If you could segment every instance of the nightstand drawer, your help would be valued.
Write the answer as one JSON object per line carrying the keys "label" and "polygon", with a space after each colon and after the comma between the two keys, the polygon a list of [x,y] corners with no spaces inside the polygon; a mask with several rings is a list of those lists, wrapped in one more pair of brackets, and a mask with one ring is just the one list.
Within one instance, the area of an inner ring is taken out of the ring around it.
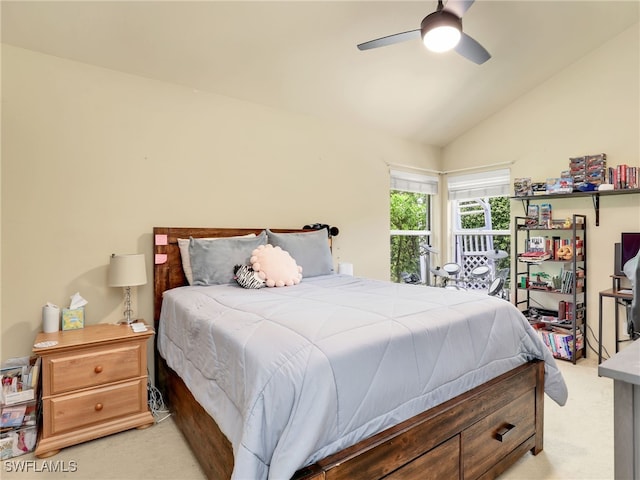
{"label": "nightstand drawer", "polygon": [[48,364],[50,384],[44,386],[43,396],[47,396],[105,384],[146,375],[144,369],[140,343],[132,343],[108,349],[102,348],[52,357],[47,360]]}
{"label": "nightstand drawer", "polygon": [[535,404],[534,395],[527,392],[509,403],[494,413],[479,421],[462,432],[464,478],[476,478],[535,433]]}
{"label": "nightstand drawer", "polygon": [[45,436],[55,435],[89,425],[103,422],[114,418],[146,411],[146,378],[70,394],[51,398],[43,400],[44,418],[50,419],[50,422],[45,422],[43,426]]}

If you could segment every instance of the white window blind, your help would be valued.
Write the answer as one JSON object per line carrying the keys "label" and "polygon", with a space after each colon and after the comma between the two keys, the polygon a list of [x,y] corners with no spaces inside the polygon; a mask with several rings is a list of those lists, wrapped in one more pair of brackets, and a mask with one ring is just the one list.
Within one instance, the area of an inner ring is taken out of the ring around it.
{"label": "white window blind", "polygon": [[391,176],[390,180],[391,184],[391,190],[395,190],[434,195],[438,193],[438,189],[439,177],[394,170],[390,171]]}
{"label": "white window blind", "polygon": [[499,196],[508,196],[511,190],[510,183],[510,169],[495,170],[477,173],[460,175],[451,175],[447,177],[448,187],[448,196],[449,200],[461,200]]}

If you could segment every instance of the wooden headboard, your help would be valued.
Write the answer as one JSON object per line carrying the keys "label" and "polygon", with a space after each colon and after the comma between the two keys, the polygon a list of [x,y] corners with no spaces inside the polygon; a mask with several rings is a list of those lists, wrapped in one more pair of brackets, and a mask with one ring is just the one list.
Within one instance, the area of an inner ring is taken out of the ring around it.
{"label": "wooden headboard", "polygon": [[[183,271],[181,257],[177,239],[200,238],[207,237],[212,238],[238,236],[250,234],[259,234],[265,228],[209,228],[187,227],[153,227],[154,253],[154,326],[157,332],[163,294],[167,290],[188,284]],[[276,233],[307,232],[314,230],[294,229],[270,229]]]}

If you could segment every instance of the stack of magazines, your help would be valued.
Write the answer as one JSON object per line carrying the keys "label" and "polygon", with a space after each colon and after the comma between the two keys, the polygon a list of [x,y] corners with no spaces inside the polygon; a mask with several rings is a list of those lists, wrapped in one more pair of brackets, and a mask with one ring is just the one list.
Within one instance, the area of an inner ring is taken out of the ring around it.
{"label": "stack of magazines", "polygon": [[518,256],[519,260],[524,262],[535,263],[541,262],[550,258],[549,252],[541,251],[528,251],[523,253]]}

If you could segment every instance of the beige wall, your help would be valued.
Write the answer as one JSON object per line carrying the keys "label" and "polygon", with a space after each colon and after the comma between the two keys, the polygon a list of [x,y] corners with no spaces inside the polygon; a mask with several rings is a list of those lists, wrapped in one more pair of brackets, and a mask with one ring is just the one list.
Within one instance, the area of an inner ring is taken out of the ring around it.
{"label": "beige wall", "polygon": [[155,226],[298,227],[319,221],[340,227],[340,234],[334,241],[334,261],[353,262],[356,274],[388,280],[389,265],[388,162],[437,169],[440,151],[373,132],[286,113],[232,99],[73,62],[4,45],[2,55],[2,358],[28,354],[41,324],[41,306],[49,300],[65,307],[76,290],[88,300],[87,324],[116,320],[122,316],[122,291],[105,286],[109,254],[141,252],[147,254],[149,284],[138,288],[137,312],[146,319],[152,319],[151,229]]}
{"label": "beige wall", "polygon": [[[507,108],[478,125],[443,149],[443,171],[502,162],[515,162],[510,166],[512,177],[532,177],[533,181],[544,181],[548,177],[558,177],[561,170],[568,169],[568,157],[607,152],[609,165],[625,164],[640,166],[640,32],[637,24],[513,103]],[[594,209],[590,198],[560,199],[552,202],[554,218],[564,218],[573,213],[586,214],[588,225],[588,324],[597,336],[598,314],[598,292],[611,287],[614,243],[619,242],[621,231],[640,231],[640,194],[602,197],[600,211],[600,226],[596,228]],[[609,352],[614,352],[613,303],[606,299],[604,306],[604,343]],[[512,213],[519,215],[525,214],[520,201],[513,201]],[[590,339],[595,346],[594,336],[589,335]]]}
{"label": "beige wall", "polygon": [[[151,231],[153,226],[253,226],[296,227],[319,220],[342,229],[334,244],[334,261],[353,261],[357,275],[388,279],[388,163],[447,170],[512,161],[512,177],[529,176],[541,181],[567,167],[569,156],[606,151],[610,163],[639,164],[639,27],[635,26],[457,139],[442,151],[343,124],[329,123],[186,88],[111,71],[2,45],[2,217],[1,221],[2,273],[2,358],[28,354],[35,335],[40,329],[41,307],[48,300],[64,306],[76,290],[88,299],[88,324],[116,320],[122,315],[121,291],[105,286],[109,253],[146,253],[151,283]],[[597,330],[597,292],[609,286],[613,263],[613,245],[622,230],[640,231],[640,194],[603,198],[600,227],[593,226],[594,212],[589,198],[554,201],[554,214],[585,213],[589,220],[589,323]],[[152,318],[152,285],[138,287],[137,312],[146,319]],[[612,325],[609,317],[605,339],[611,352]],[[513,213],[521,213],[520,202],[513,202]]]}

